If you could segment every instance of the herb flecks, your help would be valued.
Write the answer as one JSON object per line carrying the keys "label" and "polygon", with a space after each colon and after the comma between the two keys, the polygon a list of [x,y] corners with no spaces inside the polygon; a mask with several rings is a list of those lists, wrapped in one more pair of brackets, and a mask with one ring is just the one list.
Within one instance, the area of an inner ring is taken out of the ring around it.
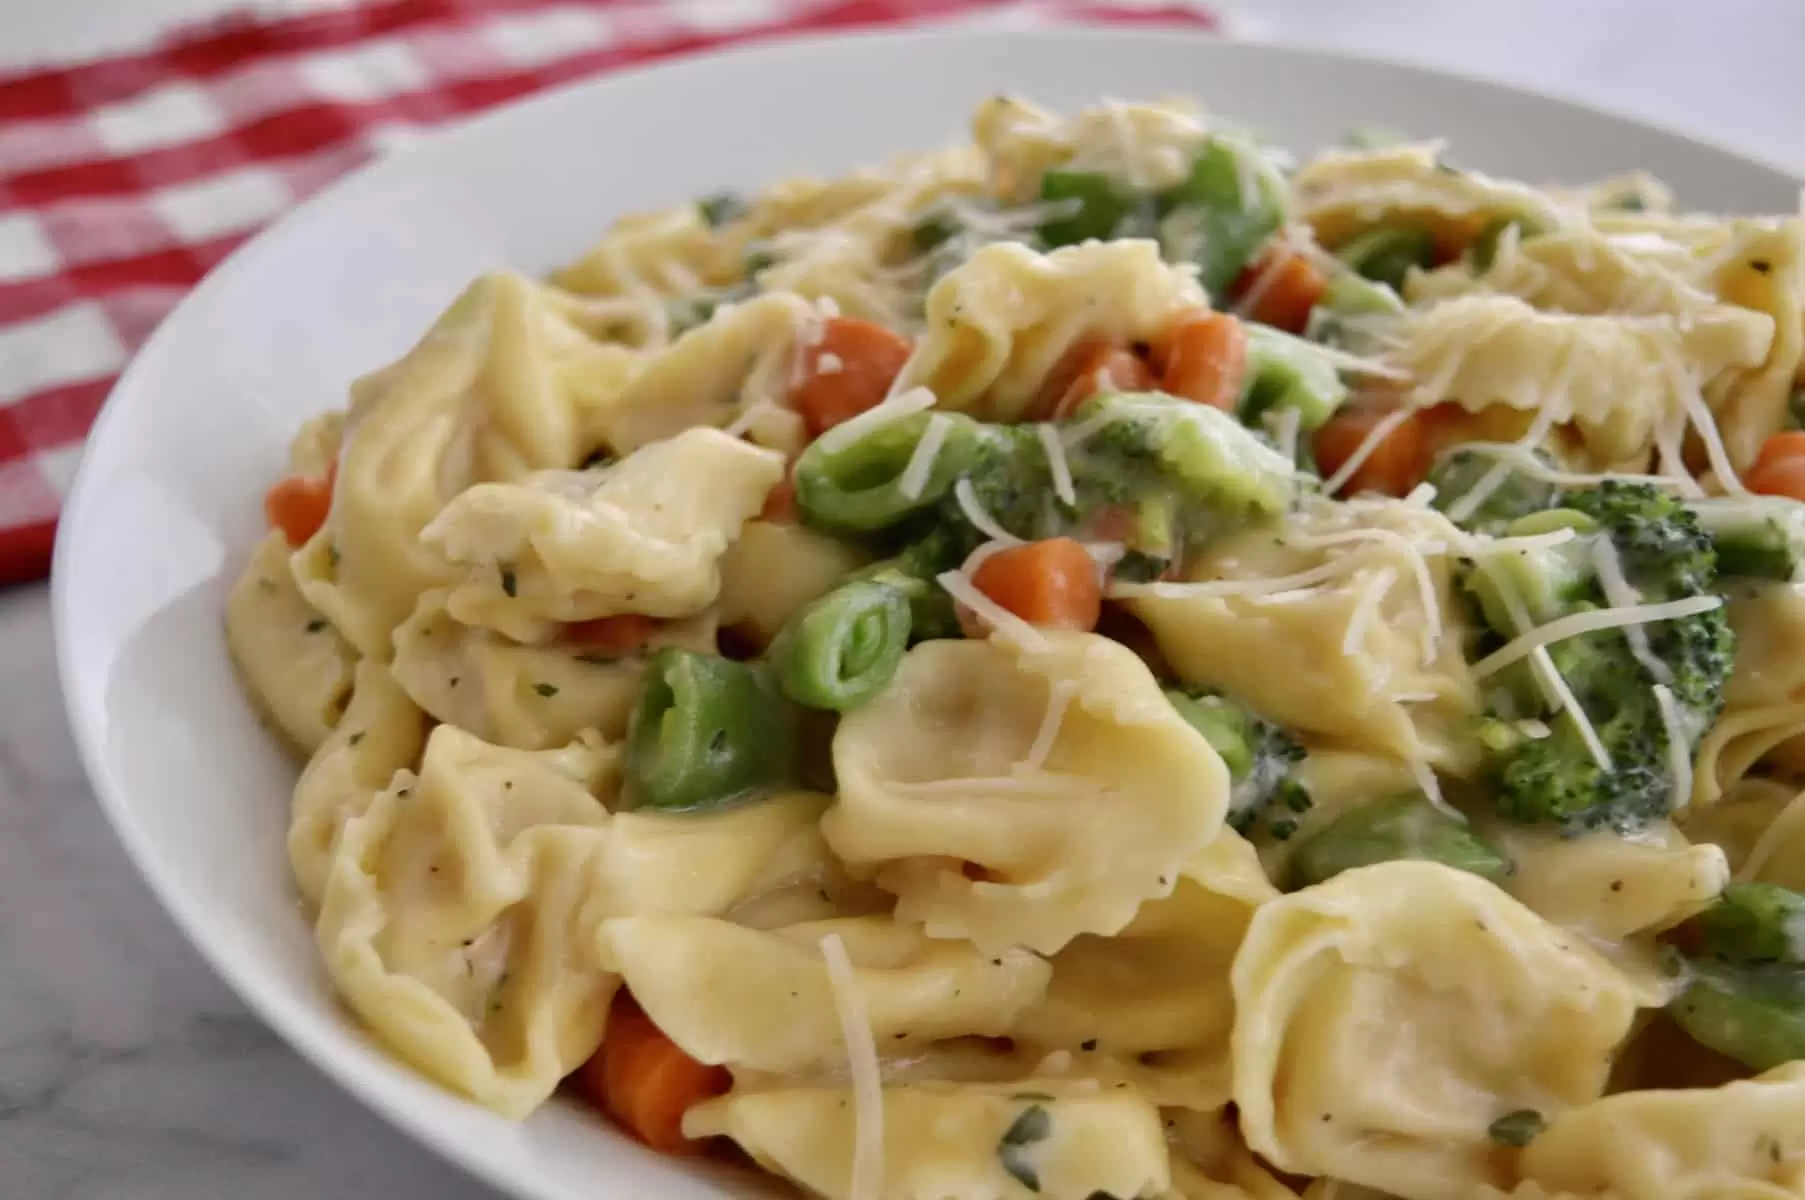
{"label": "herb flecks", "polygon": [[498,565],[501,589],[508,598],[515,598],[518,594],[518,585],[515,570],[511,564],[502,563]]}
{"label": "herb flecks", "polygon": [[1512,1147],[1525,1147],[1542,1132],[1546,1124],[1545,1119],[1538,1111],[1531,1109],[1521,1109],[1508,1113],[1494,1121],[1488,1129],[1488,1135],[1499,1144]]}
{"label": "herb flecks", "polygon": [[1040,1193],[1040,1183],[1037,1170],[1029,1160],[1031,1148],[1050,1137],[1052,1123],[1051,1114],[1039,1104],[1032,1104],[1021,1112],[1005,1131],[999,1141],[997,1152],[1001,1165],[1014,1179],[1031,1192]]}
{"label": "herb flecks", "polygon": [[557,695],[559,690],[557,686],[548,682],[539,682],[534,684],[534,690],[539,696],[549,698]]}
{"label": "herb flecks", "polygon": [[310,634],[321,632],[327,628],[329,623],[324,617],[316,617],[306,622],[305,631]]}

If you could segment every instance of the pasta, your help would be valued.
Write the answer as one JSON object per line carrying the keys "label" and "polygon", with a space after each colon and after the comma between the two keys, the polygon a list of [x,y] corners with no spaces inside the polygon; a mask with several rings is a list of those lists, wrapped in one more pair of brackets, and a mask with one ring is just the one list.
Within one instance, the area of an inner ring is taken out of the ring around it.
{"label": "pasta", "polygon": [[1805,1196],[1805,520],[1805,218],[1689,214],[1646,175],[1541,187],[1456,167],[1438,143],[1328,149],[1300,163],[1186,101],[1116,102],[1064,115],[1003,95],[978,106],[968,144],[627,217],[546,283],[503,271],[476,280],[412,349],[299,430],[223,611],[223,640],[255,711],[300,762],[285,849],[331,987],[386,1050],[470,1101],[521,1119],[562,1093],[672,1156],[733,1144],[762,1171],[830,1200],[1409,1200]]}

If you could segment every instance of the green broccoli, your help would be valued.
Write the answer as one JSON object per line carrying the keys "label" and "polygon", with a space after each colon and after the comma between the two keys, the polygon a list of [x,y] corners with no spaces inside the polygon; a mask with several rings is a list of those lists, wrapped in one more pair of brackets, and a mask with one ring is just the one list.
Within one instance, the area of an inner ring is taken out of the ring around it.
{"label": "green broccoli", "polygon": [[1715,547],[1719,576],[1726,578],[1796,582],[1805,580],[1805,504],[1787,496],[1752,496],[1691,501],[1690,508]]}
{"label": "green broccoli", "polygon": [[1195,507],[1229,518],[1281,513],[1291,504],[1296,490],[1293,465],[1235,418],[1209,406],[1185,402],[1160,393],[1106,393],[1089,399],[1074,416],[1073,426],[1096,420],[1101,423],[1072,455],[1073,477],[1143,492],[1147,482],[1171,489],[1185,508]]}
{"label": "green broccoli", "polygon": [[1306,340],[1358,352],[1372,344],[1371,328],[1375,321],[1383,323],[1386,318],[1403,316],[1405,306],[1396,292],[1386,285],[1368,280],[1349,270],[1335,274],[1322,297],[1311,311],[1305,334]]}
{"label": "green broccoli", "polygon": [[1481,230],[1468,250],[1473,268],[1482,273],[1489,270],[1494,260],[1498,244],[1506,230],[1514,226],[1518,229],[1520,238],[1534,237],[1542,231],[1536,223],[1523,216],[1500,216],[1494,218]]}
{"label": "green broccoli", "polygon": [[1304,756],[1304,748],[1281,728],[1219,695],[1202,690],[1166,689],[1166,696],[1177,712],[1211,744],[1229,770],[1231,785],[1228,823],[1239,832],[1248,833],[1260,822],[1278,839],[1288,838],[1296,827],[1298,815],[1313,806],[1308,792],[1290,776],[1293,768]]}
{"label": "green broccoli", "polygon": [[[1548,647],[1549,655],[1610,758],[1610,770],[1598,766],[1570,710],[1550,717],[1548,737],[1516,739],[1492,753],[1499,813],[1519,822],[1556,822],[1572,828],[1610,827],[1628,832],[1667,812],[1673,783],[1668,763],[1668,724],[1652,688],[1657,682],[1623,629],[1609,629],[1559,640]],[[1716,582],[1716,552],[1689,509],[1652,486],[1611,481],[1560,498],[1574,516],[1559,516],[1583,529],[1573,541],[1537,550],[1489,556],[1462,575],[1461,584],[1494,632],[1493,646],[1521,633],[1495,589],[1509,585],[1535,624],[1608,604],[1597,574],[1595,539],[1608,539],[1627,584],[1648,604],[1713,593]],[[1663,666],[1689,752],[1720,712],[1733,657],[1733,638],[1722,608],[1640,627],[1648,653]],[[1510,668],[1492,699],[1494,713],[1503,718],[1545,715],[1529,682],[1530,662]],[[1548,526],[1550,513],[1529,519],[1535,529]],[[1522,521],[1506,532],[1524,531]]]}
{"label": "green broccoli", "polygon": [[1247,378],[1237,413],[1245,424],[1257,426],[1262,416],[1269,411],[1294,408],[1299,414],[1299,428],[1307,433],[1321,427],[1348,397],[1348,388],[1341,380],[1334,364],[1309,342],[1263,324],[1249,322],[1245,324],[1248,346]]}
{"label": "green broccoli", "polygon": [[1682,925],[1678,932],[1682,941],[1695,942],[1705,955],[1740,964],[1778,963],[1793,966],[1805,965],[1805,895],[1788,888],[1766,883],[1731,883],[1711,905]]}
{"label": "green broccoli", "polygon": [[[1557,493],[1555,485],[1496,456],[1468,449],[1459,449],[1439,459],[1426,478],[1436,489],[1433,506],[1452,517],[1462,527],[1476,532],[1496,533],[1515,520],[1551,508]],[[1466,499],[1483,482],[1490,489],[1476,505]],[[1535,458],[1551,468],[1554,464],[1541,451],[1533,451]]]}
{"label": "green broccoli", "polygon": [[1409,859],[1437,861],[1501,884],[1514,870],[1512,862],[1458,817],[1437,806],[1420,792],[1410,792],[1344,812],[1309,836],[1297,847],[1288,867],[1288,891],[1318,884],[1344,871],[1383,862]]}
{"label": "green broccoli", "polygon": [[1264,243],[1285,223],[1286,186],[1283,179],[1257,150],[1239,140],[1217,136],[1207,141],[1194,161],[1187,178],[1157,198],[1158,234],[1167,261],[1194,261],[1200,267],[1200,280],[1212,299],[1220,301],[1243,270],[1251,263]]}
{"label": "green broccoli", "polygon": [[1053,168],[1045,172],[1041,180],[1040,199],[1047,204],[1062,204],[1073,211],[1044,221],[1038,230],[1044,244],[1052,248],[1086,241],[1151,235],[1155,221],[1154,202],[1104,173]]}

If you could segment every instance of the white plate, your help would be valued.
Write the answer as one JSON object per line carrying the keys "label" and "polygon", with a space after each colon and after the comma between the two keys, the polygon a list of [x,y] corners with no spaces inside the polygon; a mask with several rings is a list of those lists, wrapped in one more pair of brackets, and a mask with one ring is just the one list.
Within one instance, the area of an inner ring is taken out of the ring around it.
{"label": "white plate", "polygon": [[834,171],[958,136],[970,107],[988,93],[1008,89],[1063,108],[1114,97],[1189,93],[1300,151],[1333,141],[1358,120],[1449,138],[1460,162],[1534,180],[1579,181],[1641,166],[1671,182],[1687,205],[1737,211],[1792,211],[1797,184],[1771,168],[1623,119],[1485,84],[1385,64],[1163,32],[919,33],[778,44],[609,77],[512,107],[371,167],[265,233],[213,274],[163,325],[120,382],[96,428],[63,521],[54,574],[55,633],[70,717],[90,775],[120,838],[170,913],[237,993],[301,1053],[402,1128],[498,1186],[532,1200],[599,1200],[656,1195],[674,1200],[745,1193],[751,1184],[641,1151],[587,1111],[556,1105],[518,1126],[453,1097],[388,1059],[333,1002],[291,886],[283,839],[295,768],[261,730],[236,687],[221,640],[221,605],[231,577],[262,530],[260,494],[282,469],[288,437],[304,417],[341,402],[350,379],[401,354],[471,277],[504,263],[539,270],[578,255],[614,215],[797,173]]}

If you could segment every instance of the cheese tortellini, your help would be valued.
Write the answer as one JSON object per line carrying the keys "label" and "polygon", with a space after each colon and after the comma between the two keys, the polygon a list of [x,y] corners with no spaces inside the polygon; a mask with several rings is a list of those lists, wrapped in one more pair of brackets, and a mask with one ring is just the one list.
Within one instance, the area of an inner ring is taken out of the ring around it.
{"label": "cheese tortellini", "polygon": [[756,1167],[824,1200],[1543,1200],[1805,1196],[1805,476],[1797,468],[1805,386],[1805,219],[1691,214],[1642,174],[1540,187],[1472,172],[1431,142],[1327,151],[1299,161],[1184,99],[1104,103],[1066,114],[1000,95],[979,105],[966,144],[619,218],[585,256],[543,282],[503,270],[476,279],[414,346],[300,428],[262,505],[270,527],[223,590],[223,644],[259,717],[298,760],[285,852],[329,985],[378,1043],[428,1078],[507,1118],[581,1102],[653,1150],[683,1157],[729,1141]]}

